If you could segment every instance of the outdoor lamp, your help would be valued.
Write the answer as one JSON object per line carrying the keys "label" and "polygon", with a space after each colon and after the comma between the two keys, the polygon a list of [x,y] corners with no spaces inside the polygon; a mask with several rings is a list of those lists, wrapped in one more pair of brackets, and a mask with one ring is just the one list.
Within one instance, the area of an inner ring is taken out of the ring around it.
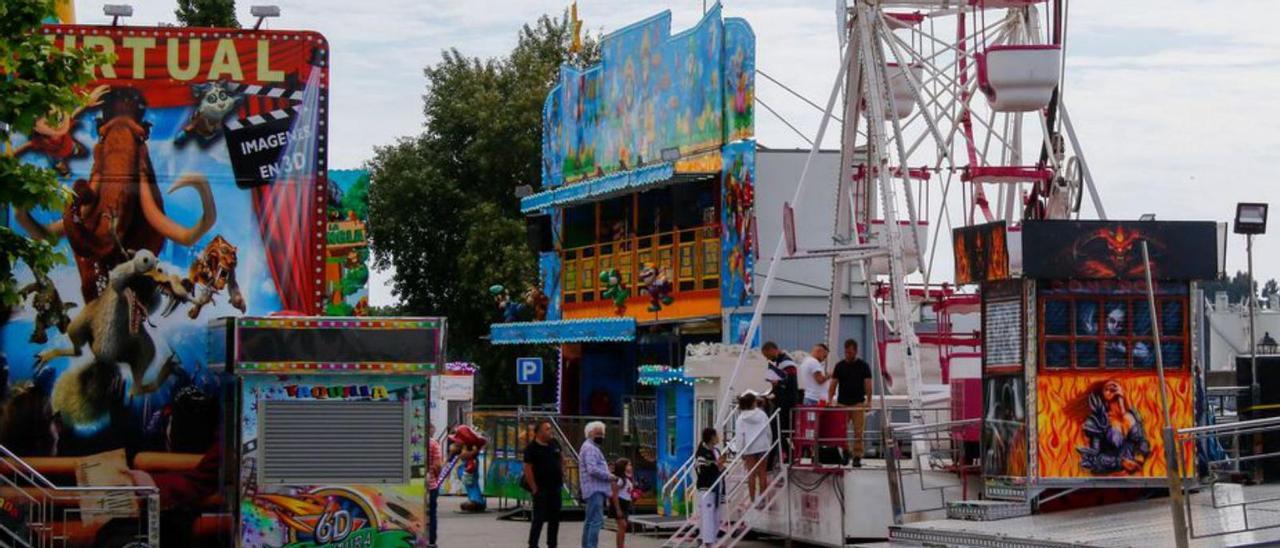
{"label": "outdoor lamp", "polygon": [[1268,204],[1262,203],[1238,203],[1235,217],[1234,232],[1238,234],[1261,234],[1265,233],[1266,228]]}
{"label": "outdoor lamp", "polygon": [[112,26],[117,26],[120,18],[123,17],[131,17],[133,14],[133,9],[131,5],[127,4],[105,4],[103,7],[103,14],[112,18]]}
{"label": "outdoor lamp", "polygon": [[1280,348],[1280,344],[1266,331],[1264,335],[1258,343],[1257,348],[1261,354],[1276,354]]}
{"label": "outdoor lamp", "polygon": [[258,18],[256,24],[255,22],[254,30],[258,30],[266,18],[279,17],[281,12],[279,7],[275,5],[255,5],[250,8],[250,15]]}

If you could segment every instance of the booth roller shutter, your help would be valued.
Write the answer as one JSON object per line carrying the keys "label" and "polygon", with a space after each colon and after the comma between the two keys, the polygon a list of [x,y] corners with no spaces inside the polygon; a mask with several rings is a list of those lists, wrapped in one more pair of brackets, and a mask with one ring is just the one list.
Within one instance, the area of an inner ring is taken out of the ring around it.
{"label": "booth roller shutter", "polygon": [[260,400],[259,442],[263,455],[260,481],[265,484],[316,484],[337,483],[360,484],[405,484],[409,482],[409,474],[408,402],[394,401],[302,401]]}

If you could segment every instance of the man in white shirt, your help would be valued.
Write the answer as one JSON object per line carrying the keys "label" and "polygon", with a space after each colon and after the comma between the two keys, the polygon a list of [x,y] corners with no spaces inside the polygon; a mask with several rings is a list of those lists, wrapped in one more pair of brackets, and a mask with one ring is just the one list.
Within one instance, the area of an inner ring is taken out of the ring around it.
{"label": "man in white shirt", "polygon": [[828,354],[828,346],[824,343],[817,343],[813,348],[809,356],[804,359],[799,368],[799,383],[803,393],[803,405],[817,405],[826,398],[828,392],[826,384],[829,379],[823,364]]}

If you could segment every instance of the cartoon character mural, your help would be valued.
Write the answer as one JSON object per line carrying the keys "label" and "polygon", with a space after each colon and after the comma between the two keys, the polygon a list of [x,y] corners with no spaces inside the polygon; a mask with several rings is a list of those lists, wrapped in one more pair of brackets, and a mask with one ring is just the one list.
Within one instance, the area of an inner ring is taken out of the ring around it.
{"label": "cartoon character mural", "polygon": [[[676,148],[684,155],[715,150],[725,141],[725,96],[734,97],[740,86],[721,86],[725,82],[726,28],[730,21],[722,18],[718,3],[692,28],[673,36],[669,10],[608,34],[601,42],[601,63],[585,70],[567,66],[562,69],[559,82],[544,105],[543,185],[547,188],[659,162],[664,149]],[[741,85],[741,115],[734,114],[735,136],[750,132],[749,115],[753,96],[754,39],[744,21],[739,23],[745,30],[732,45],[739,59],[733,64],[733,75]]]}
{"label": "cartoon character mural", "polygon": [[35,133],[30,136],[29,140],[16,148],[13,153],[17,158],[36,153],[44,155],[50,165],[59,175],[64,177],[70,174],[70,160],[85,156],[88,150],[82,142],[76,139],[72,132],[86,111],[100,106],[104,95],[111,89],[107,86],[101,85],[94,88],[89,94],[86,103],[73,110],[71,114],[56,120],[45,117],[37,120],[34,127]]}
{"label": "cartoon character mural", "polygon": [[329,188],[325,275],[326,295],[330,296],[324,308],[325,316],[367,316],[368,305],[369,255],[367,235],[369,173],[365,170],[330,170],[329,175]]}
{"label": "cartoon character mural", "polygon": [[638,275],[644,292],[649,297],[650,303],[646,311],[653,312],[660,312],[664,306],[669,306],[675,301],[671,295],[672,285],[665,267],[660,267],[652,263],[645,263]]}
{"label": "cartoon character mural", "polygon": [[[83,456],[124,448],[136,473],[149,465],[131,460],[140,452],[164,451],[201,452],[216,445],[217,425],[166,434],[169,411],[184,404],[177,394],[197,392],[216,402],[223,388],[219,374],[209,369],[207,321],[218,316],[267,315],[284,310],[317,314],[324,299],[314,275],[324,258],[324,226],[317,227],[316,197],[325,195],[324,153],[327,86],[327,46],[323,38],[311,32],[154,28],[51,25],[42,30],[59,47],[88,46],[116,54],[114,63],[98,66],[84,105],[58,123],[46,121],[31,135],[13,135],[13,151],[22,161],[53,168],[71,196],[62,211],[12,210],[9,216],[16,231],[49,242],[67,261],[38,279],[26,265],[16,264],[13,274],[26,300],[0,320],[0,353],[9,363],[0,392],[0,443],[26,457]],[[47,470],[55,481],[70,484],[76,480]],[[193,502],[184,510],[219,512]],[[189,441],[179,448],[168,442],[173,435]],[[202,146],[180,146],[186,138],[197,138]],[[193,468],[172,473],[198,476]]]}
{"label": "cartoon character mural", "polygon": [[754,205],[755,165],[755,140],[747,140],[729,144],[724,147],[721,222],[721,253],[724,266],[720,280],[721,300],[725,307],[749,306],[752,302],[754,269],[757,251]]}

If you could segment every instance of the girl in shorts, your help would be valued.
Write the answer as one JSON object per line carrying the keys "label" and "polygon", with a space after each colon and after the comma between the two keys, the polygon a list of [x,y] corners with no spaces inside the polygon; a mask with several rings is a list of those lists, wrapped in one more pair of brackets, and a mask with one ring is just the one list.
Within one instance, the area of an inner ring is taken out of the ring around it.
{"label": "girl in shorts", "polygon": [[632,509],[636,495],[636,490],[633,475],[633,470],[629,459],[621,458],[614,463],[612,472],[614,477],[612,488],[612,501],[617,522],[616,542],[617,548],[625,548],[625,537],[628,530],[628,525],[627,521]]}

